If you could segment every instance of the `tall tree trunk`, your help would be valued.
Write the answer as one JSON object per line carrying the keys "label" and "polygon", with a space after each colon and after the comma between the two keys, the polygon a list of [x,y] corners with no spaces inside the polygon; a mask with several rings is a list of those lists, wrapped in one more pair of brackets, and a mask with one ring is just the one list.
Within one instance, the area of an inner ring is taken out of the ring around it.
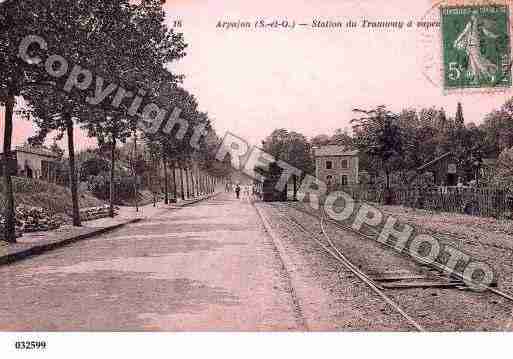
{"label": "tall tree trunk", "polygon": [[114,216],[114,187],[115,165],[115,159],[116,139],[114,135],[113,137],[111,147],[111,163],[110,176],[109,197],[110,206],[109,211],[109,216],[113,218]]}
{"label": "tall tree trunk", "polygon": [[137,166],[138,162],[137,155],[137,133],[135,130],[134,137],[134,157],[135,159],[133,163],[134,169],[134,178],[135,204],[136,212],[140,211],[139,210],[138,205],[138,187]]}
{"label": "tall tree trunk", "polygon": [[169,195],[168,174],[167,155],[165,154],[163,154],[163,159],[164,179],[164,184],[165,200],[165,204],[168,205],[169,203]]}
{"label": "tall tree trunk", "polygon": [[191,191],[192,197],[196,197],[195,181],[195,177],[193,165],[190,170],[191,189]]}
{"label": "tall tree trunk", "polygon": [[197,167],[195,175],[196,190],[197,196],[200,196],[199,179],[199,170]]}
{"label": "tall tree trunk", "polygon": [[185,200],[185,194],[184,187],[183,174],[181,164],[178,165],[180,177],[181,189],[181,196],[182,200]]}
{"label": "tall tree trunk", "polygon": [[186,166],[184,170],[185,170],[185,176],[186,186],[186,190],[187,198],[190,198],[191,196],[190,190],[189,173],[187,166]]}
{"label": "tall tree trunk", "polygon": [[70,114],[64,114],[66,127],[68,147],[69,160],[70,180],[70,185],[72,200],[72,214],[73,226],[81,226],[81,222],[79,208],[78,187],[77,183],[76,168],[75,158],[74,143],[74,127],[72,119]]}
{"label": "tall tree trunk", "polygon": [[191,195],[192,197],[196,197],[196,194],[194,182],[194,171],[192,167],[190,169],[190,175],[191,191]]}
{"label": "tall tree trunk", "polygon": [[13,113],[15,101],[15,97],[9,94],[8,94],[5,105],[5,123],[4,130],[3,153],[3,170],[4,186],[5,208],[4,213],[5,219],[4,238],[5,242],[16,243],[15,223],[14,202],[14,197],[12,181],[9,165],[9,161],[11,149],[13,126]]}
{"label": "tall tree trunk", "polygon": [[191,183],[191,189],[192,197],[196,197],[195,179],[194,168],[195,167],[191,167],[190,171]]}
{"label": "tall tree trunk", "polygon": [[386,176],[386,185],[384,203],[386,205],[390,205],[392,202],[390,190],[390,173],[388,169],[385,170]]}
{"label": "tall tree trunk", "polygon": [[297,176],[295,173],[293,176],[293,201],[297,201]]}
{"label": "tall tree trunk", "polygon": [[500,154],[500,139],[498,130],[496,130],[495,135],[495,142],[496,158],[498,158]]}
{"label": "tall tree trunk", "polygon": [[178,198],[177,189],[176,171],[176,161],[173,161],[173,169],[172,176],[173,186],[174,202],[176,203]]}
{"label": "tall tree trunk", "polygon": [[[150,173],[151,178],[150,182],[153,195],[153,206],[156,207],[157,198],[156,197],[157,192],[155,187],[159,172],[158,171],[158,162],[156,159],[156,155],[155,157],[152,155],[153,158],[151,160],[153,164],[153,169]],[[152,175],[156,175],[157,176],[152,176]]]}

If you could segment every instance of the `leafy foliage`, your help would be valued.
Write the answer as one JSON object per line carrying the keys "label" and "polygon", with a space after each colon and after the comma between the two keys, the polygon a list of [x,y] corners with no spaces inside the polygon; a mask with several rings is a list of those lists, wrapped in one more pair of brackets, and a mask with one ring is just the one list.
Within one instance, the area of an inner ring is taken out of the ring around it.
{"label": "leafy foliage", "polygon": [[400,125],[399,116],[387,110],[383,105],[370,111],[357,109],[354,112],[363,114],[364,116],[352,120],[354,130],[356,135],[354,140],[357,147],[372,159],[378,160],[377,163],[385,171],[387,178],[386,188],[389,189],[389,174],[394,170],[399,168],[403,163],[404,154],[407,148],[407,144],[403,129]]}

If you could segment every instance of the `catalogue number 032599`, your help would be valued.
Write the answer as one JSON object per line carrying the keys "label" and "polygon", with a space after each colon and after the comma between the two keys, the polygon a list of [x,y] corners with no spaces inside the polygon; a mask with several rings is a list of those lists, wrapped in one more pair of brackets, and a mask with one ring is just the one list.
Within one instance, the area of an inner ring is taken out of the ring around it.
{"label": "catalogue number 032599", "polygon": [[46,341],[17,341],[14,343],[15,349],[20,350],[25,350],[29,351],[36,350],[44,350],[48,347]]}

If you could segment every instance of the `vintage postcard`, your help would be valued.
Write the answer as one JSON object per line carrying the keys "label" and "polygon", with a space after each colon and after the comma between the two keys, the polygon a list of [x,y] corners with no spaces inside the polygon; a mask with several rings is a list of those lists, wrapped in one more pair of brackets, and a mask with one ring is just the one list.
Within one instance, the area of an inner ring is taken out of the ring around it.
{"label": "vintage postcard", "polygon": [[[512,0],[496,0],[346,0],[220,1],[191,0],[0,0],[0,332],[0,352],[10,355],[35,352],[56,357],[73,349],[84,355],[157,355],[172,347],[176,356],[323,356],[314,348],[332,348],[328,355],[383,355],[383,351],[408,345],[405,355],[429,355],[418,348],[436,337],[409,336],[408,343],[400,342],[402,332],[444,332],[440,339],[458,355],[491,355],[474,349],[476,338],[450,334],[479,332],[483,350],[501,350],[513,329],[513,177]],[[500,344],[487,332],[507,333]],[[356,333],[370,333],[362,343]]]}

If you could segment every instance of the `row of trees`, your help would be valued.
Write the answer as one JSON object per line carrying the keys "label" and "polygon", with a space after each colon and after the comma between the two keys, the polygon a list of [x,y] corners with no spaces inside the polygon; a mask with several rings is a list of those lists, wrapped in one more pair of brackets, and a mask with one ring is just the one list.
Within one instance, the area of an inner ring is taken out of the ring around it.
{"label": "row of trees", "polygon": [[[115,155],[117,146],[131,138],[141,138],[156,158],[162,159],[165,164],[171,159],[184,161],[205,158],[208,147],[204,137],[216,137],[207,114],[199,111],[195,97],[179,86],[183,77],[168,71],[167,64],[185,56],[186,44],[181,33],[177,33],[164,24],[165,16],[160,0],[142,0],[137,3],[127,0],[8,0],[0,4],[0,69],[0,101],[5,107],[5,126],[3,146],[3,163],[7,164],[11,151],[14,111],[17,98],[22,98],[27,105],[22,112],[38,127],[38,133],[31,142],[42,143],[49,134],[56,131],[60,137],[66,136],[71,188],[73,203],[73,225],[80,226],[78,202],[74,136],[75,128],[80,127],[90,136],[96,138],[100,148],[109,148],[111,167],[111,187],[114,182]],[[175,107],[182,110],[181,117],[188,123],[183,134],[176,136],[181,127],[177,125],[171,132],[160,129],[150,135],[139,130],[142,116],[136,112],[152,102],[161,108],[169,110]],[[19,44],[29,35],[43,36],[47,46],[33,46],[28,49],[29,56],[44,59],[57,54],[66,60],[70,70],[68,75],[62,61],[45,62],[43,66],[36,66],[19,57]],[[4,171],[6,206],[5,241],[15,242],[14,222],[14,199],[10,172]],[[197,126],[204,128],[198,146],[190,147]],[[95,81],[90,81],[89,75],[84,69],[93,72]],[[76,76],[70,80],[74,70]],[[89,80],[90,86],[84,86]]]}
{"label": "row of trees", "polygon": [[[383,187],[390,189],[392,176],[403,185],[410,185],[416,178],[416,169],[426,163],[447,152],[451,151],[459,161],[459,165],[467,174],[469,178],[475,175],[475,163],[485,158],[505,158],[499,164],[507,162],[512,157],[508,151],[513,145],[513,98],[500,108],[488,114],[481,125],[477,126],[473,123],[465,123],[463,107],[459,102],[452,117],[443,110],[434,107],[418,109],[408,108],[397,114],[382,106],[372,109],[355,109],[351,135],[346,130],[338,129],[331,135],[321,134],[308,139],[304,135],[283,129],[276,129],[264,142],[264,149],[277,158],[283,160],[308,173],[312,173],[314,168],[312,148],[331,144],[360,149],[360,168],[369,172],[370,177],[379,180],[383,177]],[[512,172],[510,168],[501,172],[506,173]]]}
{"label": "row of trees", "polygon": [[396,181],[403,185],[410,185],[412,181],[416,179],[415,170],[420,166],[448,152],[452,152],[458,161],[458,165],[466,175],[465,181],[475,178],[477,170],[485,158],[496,159],[513,145],[507,129],[513,129],[513,102],[510,100],[498,110],[492,112],[486,116],[482,124],[478,126],[471,122],[465,123],[462,104],[458,103],[453,117],[448,116],[443,109],[430,108],[418,110],[414,109],[407,109],[399,113],[392,113],[382,106],[369,111],[356,110],[362,117],[353,120],[353,145],[362,150],[362,157],[363,167],[367,169],[373,177],[379,177],[380,173],[385,173],[387,190],[390,186],[390,174],[394,173]]}

